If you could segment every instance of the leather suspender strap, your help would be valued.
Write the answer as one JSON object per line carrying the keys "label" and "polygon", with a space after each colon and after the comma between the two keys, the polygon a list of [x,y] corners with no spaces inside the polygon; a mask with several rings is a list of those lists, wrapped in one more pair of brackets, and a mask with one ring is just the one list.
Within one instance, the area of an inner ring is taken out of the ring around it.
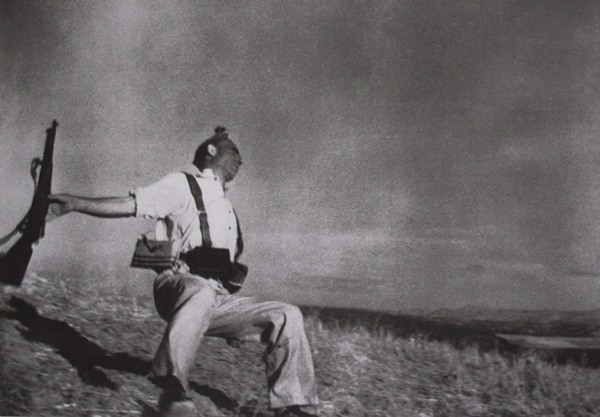
{"label": "leather suspender strap", "polygon": [[202,197],[202,193],[201,189],[198,184],[193,175],[186,173],[185,174],[188,182],[193,196],[195,200],[197,208],[200,213],[199,215],[200,225],[202,235],[203,247],[212,247],[212,241],[211,241],[207,215],[206,211]]}
{"label": "leather suspender strap", "polygon": [[241,255],[242,255],[244,247],[241,228],[240,225],[239,219],[234,209],[233,212],[236,218],[237,230],[236,252],[234,259],[237,262]]}
{"label": "leather suspender strap", "polygon": [[189,267],[192,274],[196,274],[201,276],[218,280],[229,293],[233,294],[240,290],[248,273],[248,267],[236,261],[243,251],[243,244],[240,226],[236,214],[236,219],[238,231],[238,238],[236,244],[237,248],[234,262],[230,262],[230,251],[226,249],[212,248],[212,243],[210,237],[208,221],[206,210],[203,202],[201,189],[194,176],[190,174],[185,173],[187,179],[198,210],[203,243],[203,247],[196,247],[183,255],[183,259]]}

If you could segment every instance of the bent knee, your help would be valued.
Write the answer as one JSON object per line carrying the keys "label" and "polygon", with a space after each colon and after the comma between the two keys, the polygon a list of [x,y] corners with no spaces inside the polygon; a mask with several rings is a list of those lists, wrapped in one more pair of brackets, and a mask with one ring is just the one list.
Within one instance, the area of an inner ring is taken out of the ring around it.
{"label": "bent knee", "polygon": [[285,310],[285,314],[292,319],[298,321],[302,322],[303,320],[303,315],[300,309],[300,308],[295,305],[290,304],[286,304]]}
{"label": "bent knee", "polygon": [[283,325],[292,329],[303,325],[303,315],[300,309],[296,306],[291,304],[285,303],[281,303],[278,312],[278,317],[280,317]]}

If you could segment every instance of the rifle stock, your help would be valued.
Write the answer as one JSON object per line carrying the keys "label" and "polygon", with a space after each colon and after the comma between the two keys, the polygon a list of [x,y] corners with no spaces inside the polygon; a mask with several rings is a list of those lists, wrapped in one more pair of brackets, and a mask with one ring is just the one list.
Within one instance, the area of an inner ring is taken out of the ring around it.
{"label": "rifle stock", "polygon": [[[33,252],[32,248],[45,234],[45,222],[49,207],[48,196],[51,192],[51,186],[53,166],[53,154],[56,131],[58,124],[55,119],[51,127],[46,130],[46,138],[43,157],[31,206],[25,217],[15,229],[22,234],[17,241],[0,259],[0,282],[16,286],[20,286],[22,282]],[[34,159],[33,166],[35,167],[37,159]]]}

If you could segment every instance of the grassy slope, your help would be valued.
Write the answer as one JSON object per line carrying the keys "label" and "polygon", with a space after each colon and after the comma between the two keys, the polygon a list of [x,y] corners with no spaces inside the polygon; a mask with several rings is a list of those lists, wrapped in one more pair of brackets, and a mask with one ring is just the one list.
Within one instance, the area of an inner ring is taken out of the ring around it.
{"label": "grassy slope", "polygon": [[[592,358],[583,367],[579,364],[557,364],[538,354],[500,352],[490,334],[493,329],[507,330],[507,322],[494,322],[487,318],[477,326],[463,318],[446,321],[437,316],[433,321],[422,317],[395,317],[341,310],[307,309],[306,327],[313,351],[323,415],[418,417],[453,416],[600,416],[600,372]],[[6,288],[0,300],[1,370],[0,415],[85,416],[156,415],[157,389],[144,377],[165,324],[155,315],[150,293],[134,297],[113,293],[96,294],[90,289],[78,289],[61,280],[50,282],[40,277],[30,275],[20,289]],[[236,350],[220,339],[205,339],[190,381],[197,394],[195,399],[204,416],[269,416],[260,345],[247,344]],[[542,332],[559,331],[559,325],[544,323]],[[584,328],[575,326],[579,335]]]}

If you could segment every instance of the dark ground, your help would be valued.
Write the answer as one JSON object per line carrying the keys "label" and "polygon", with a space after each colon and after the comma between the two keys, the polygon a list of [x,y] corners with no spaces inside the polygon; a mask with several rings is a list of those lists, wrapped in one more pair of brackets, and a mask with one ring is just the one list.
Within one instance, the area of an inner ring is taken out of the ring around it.
{"label": "dark ground", "polygon": [[[97,416],[112,415],[133,415],[156,416],[158,389],[146,379],[154,349],[158,344],[165,325],[154,312],[151,297],[147,294],[134,297],[115,294],[88,294],[86,290],[70,287],[68,281],[51,282],[39,277],[31,277],[21,288],[5,287],[0,300],[0,348],[1,356],[0,415],[23,415]],[[306,317],[316,317],[328,328],[363,328],[401,338],[419,337],[448,342],[458,348],[475,344],[482,350],[496,349],[508,355],[518,352],[517,348],[503,343],[493,335],[499,332],[559,336],[594,336],[600,334],[600,312],[574,312],[570,313],[497,311],[491,312],[467,310],[426,313],[397,314],[317,307],[303,307]],[[269,416],[266,401],[266,387],[260,345],[246,344],[234,349],[221,340],[207,338],[201,347],[196,366],[191,376],[191,383],[205,416]],[[600,351],[565,351],[547,353],[546,360],[562,362],[585,362],[585,366],[600,367]],[[327,383],[327,352],[320,352],[314,356],[319,385]]]}

